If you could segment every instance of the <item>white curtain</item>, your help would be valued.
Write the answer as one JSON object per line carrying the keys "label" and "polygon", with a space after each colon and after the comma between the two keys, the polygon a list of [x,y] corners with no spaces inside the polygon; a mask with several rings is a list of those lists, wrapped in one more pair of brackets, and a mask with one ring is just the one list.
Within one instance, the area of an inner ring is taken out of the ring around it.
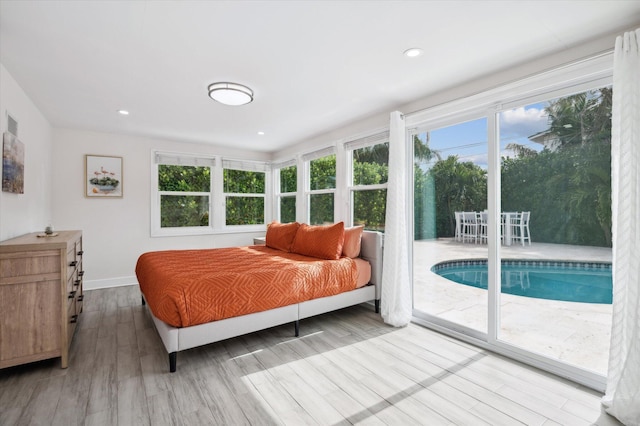
{"label": "white curtain", "polygon": [[613,238],[613,307],[612,330],[606,393],[603,399],[606,411],[628,425],[640,425],[640,261],[640,143],[640,29],[617,38],[614,55],[612,124],[612,216]]}
{"label": "white curtain", "polygon": [[396,111],[391,113],[390,118],[389,151],[389,170],[387,196],[384,247],[382,284],[381,303],[381,311],[384,322],[397,327],[405,326],[410,322],[412,314],[411,289],[408,250],[408,208],[409,204],[408,195],[408,181],[409,175],[408,156],[404,118],[400,112]]}

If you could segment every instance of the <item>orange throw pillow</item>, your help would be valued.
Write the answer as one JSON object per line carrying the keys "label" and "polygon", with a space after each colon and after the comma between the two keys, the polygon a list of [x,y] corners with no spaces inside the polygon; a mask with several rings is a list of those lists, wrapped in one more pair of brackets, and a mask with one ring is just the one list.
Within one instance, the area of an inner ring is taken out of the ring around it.
{"label": "orange throw pillow", "polygon": [[361,239],[364,228],[364,225],[344,229],[344,241],[342,251],[342,255],[351,258],[355,258],[359,257],[361,248]]}
{"label": "orange throw pillow", "polygon": [[321,226],[312,226],[305,224],[301,224],[296,234],[291,250],[292,252],[308,256],[331,260],[335,260],[341,257],[344,238],[344,223],[340,222],[333,225]]}
{"label": "orange throw pillow", "polygon": [[287,252],[290,252],[294,240],[300,224],[295,222],[284,224],[274,221],[267,226],[266,238],[265,242],[266,246]]}

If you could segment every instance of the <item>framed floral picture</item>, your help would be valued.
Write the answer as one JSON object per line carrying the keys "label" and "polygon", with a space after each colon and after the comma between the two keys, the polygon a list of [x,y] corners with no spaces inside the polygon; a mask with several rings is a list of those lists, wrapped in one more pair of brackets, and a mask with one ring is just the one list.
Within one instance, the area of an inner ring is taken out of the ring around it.
{"label": "framed floral picture", "polygon": [[85,196],[90,198],[97,197],[109,197],[116,198],[123,197],[123,161],[122,157],[117,157],[94,155],[85,155]]}

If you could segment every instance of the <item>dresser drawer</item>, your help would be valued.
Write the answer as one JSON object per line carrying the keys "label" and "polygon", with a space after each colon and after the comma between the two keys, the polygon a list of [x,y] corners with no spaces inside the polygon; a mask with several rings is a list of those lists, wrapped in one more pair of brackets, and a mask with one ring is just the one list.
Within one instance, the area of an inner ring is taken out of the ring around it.
{"label": "dresser drawer", "polygon": [[75,297],[71,302],[68,307],[67,314],[67,333],[68,337],[67,342],[67,347],[70,346],[79,318],[79,314],[76,307],[76,301]]}
{"label": "dresser drawer", "polygon": [[3,368],[49,358],[60,357],[62,368],[67,368],[69,359],[69,346],[75,332],[83,306],[83,294],[82,235],[81,231],[59,231],[56,235],[49,237],[41,237],[39,233],[33,233],[0,242],[0,368]]}

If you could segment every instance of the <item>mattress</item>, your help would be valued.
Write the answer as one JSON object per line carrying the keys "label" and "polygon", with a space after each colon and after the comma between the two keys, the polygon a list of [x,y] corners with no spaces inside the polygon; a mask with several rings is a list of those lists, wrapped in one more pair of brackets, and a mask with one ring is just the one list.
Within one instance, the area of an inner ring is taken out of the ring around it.
{"label": "mattress", "polygon": [[175,327],[185,327],[267,310],[308,300],[337,294],[355,289],[371,276],[370,265],[366,261],[344,257],[337,260],[325,260],[282,251],[264,246],[249,246],[198,250],[178,250],[149,252],[140,256],[136,266],[136,273],[141,290],[153,314],[159,319]]}

